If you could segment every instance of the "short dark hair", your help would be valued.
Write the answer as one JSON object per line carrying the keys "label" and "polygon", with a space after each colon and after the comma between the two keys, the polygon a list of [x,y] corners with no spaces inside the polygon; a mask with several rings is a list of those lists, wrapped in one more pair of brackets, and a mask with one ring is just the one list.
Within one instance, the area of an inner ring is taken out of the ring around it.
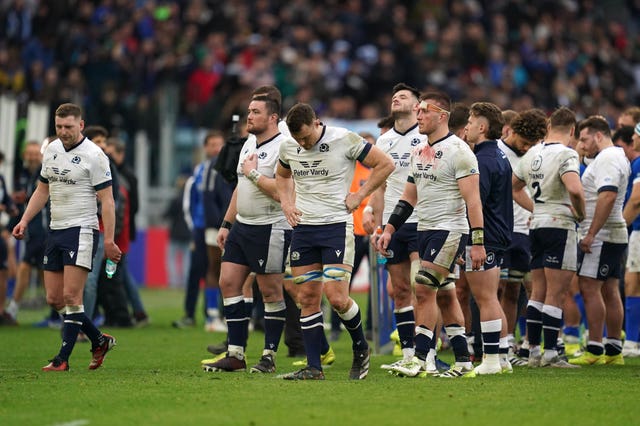
{"label": "short dark hair", "polygon": [[392,90],[392,94],[394,94],[400,91],[405,90],[409,91],[410,92],[418,99],[420,98],[420,94],[419,90],[402,82],[395,85]]}
{"label": "short dark hair", "polygon": [[485,136],[490,139],[497,139],[501,137],[502,133],[502,128],[504,125],[504,119],[501,111],[495,104],[488,102],[476,102],[471,105],[469,114],[478,117],[483,117],[489,122],[489,128]]}
{"label": "short dark hair", "polygon": [[553,112],[549,118],[549,124],[550,128],[568,131],[577,124],[576,116],[575,112],[568,108],[564,107],[560,107]]}
{"label": "short dark hair", "polygon": [[257,101],[265,103],[266,109],[268,114],[275,114],[280,116],[280,105],[272,98],[268,96],[264,95],[253,96],[252,101]]}
{"label": "short dark hair", "polygon": [[380,129],[386,128],[389,129],[393,128],[395,121],[392,115],[384,117],[378,121],[377,126]]}
{"label": "short dark hair", "polygon": [[68,103],[64,103],[57,108],[55,112],[55,116],[63,118],[71,116],[78,118],[82,118],[83,114],[82,108],[76,104]]}
{"label": "short dark hair", "polygon": [[435,104],[448,112],[452,111],[451,110],[451,101],[450,97],[446,93],[439,91],[433,91],[431,92],[427,92],[420,96],[419,100],[421,101],[429,99],[435,101]]}
{"label": "short dark hair", "polygon": [[597,115],[592,115],[585,119],[580,122],[578,126],[578,132],[580,132],[584,129],[588,129],[588,133],[591,134],[596,132],[600,132],[607,137],[611,137],[611,130],[609,124],[605,118],[601,116]]}
{"label": "short dark hair", "polygon": [[299,132],[303,125],[311,125],[316,118],[316,114],[312,107],[308,104],[304,103],[297,103],[289,110],[287,114],[286,123],[291,133],[295,133]]}
{"label": "short dark hair", "polygon": [[547,129],[547,119],[545,114],[541,109],[533,109],[525,110],[517,115],[515,119],[512,120],[511,127],[515,133],[533,143],[537,143],[545,137]]}
{"label": "short dark hair", "polygon": [[452,107],[449,117],[448,125],[450,130],[454,133],[465,127],[468,121],[469,113],[469,108],[467,105],[460,103],[455,103]]}
{"label": "short dark hair", "polygon": [[277,105],[277,113],[279,117],[281,114],[282,96],[280,90],[276,86],[270,85],[264,85],[258,87],[254,89],[251,96],[254,98],[261,96],[266,96],[273,100]]}
{"label": "short dark hair", "polygon": [[93,126],[89,126],[85,127],[82,133],[89,139],[92,140],[97,136],[102,136],[106,138],[110,135],[108,131],[105,127],[97,125],[91,125]]}
{"label": "short dark hair", "polygon": [[633,142],[632,138],[634,133],[634,126],[624,126],[615,131],[612,137],[612,141],[614,142],[620,141],[628,146],[632,144]]}

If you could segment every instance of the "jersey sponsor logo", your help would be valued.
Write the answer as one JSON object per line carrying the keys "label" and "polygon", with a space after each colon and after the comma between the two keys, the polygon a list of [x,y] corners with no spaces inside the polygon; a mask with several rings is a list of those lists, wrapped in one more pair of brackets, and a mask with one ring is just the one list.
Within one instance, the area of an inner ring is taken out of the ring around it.
{"label": "jersey sponsor logo", "polygon": [[397,153],[390,153],[390,155],[394,161],[396,167],[405,168],[411,167],[410,166],[410,162],[406,160],[410,157],[410,153],[405,153],[401,155]]}
{"label": "jersey sponsor logo", "polygon": [[313,176],[322,176],[327,177],[329,174],[329,170],[324,168],[318,170],[318,166],[322,163],[322,160],[315,160],[311,162],[307,161],[300,161],[300,163],[306,170],[294,170],[293,172],[294,176],[298,177]]}
{"label": "jersey sponsor logo", "polygon": [[315,160],[311,162],[305,161],[300,161],[300,163],[303,167],[307,169],[312,168],[317,168],[318,166],[322,161],[323,160]]}
{"label": "jersey sponsor logo", "polygon": [[72,170],[68,169],[63,169],[61,170],[57,167],[52,167],[52,171],[56,174],[59,175],[64,176],[70,172]]}

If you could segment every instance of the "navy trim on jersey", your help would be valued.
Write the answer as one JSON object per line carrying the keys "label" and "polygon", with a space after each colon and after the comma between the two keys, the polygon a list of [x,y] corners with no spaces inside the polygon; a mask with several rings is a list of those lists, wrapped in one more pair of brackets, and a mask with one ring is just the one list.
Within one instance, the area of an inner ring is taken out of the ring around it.
{"label": "navy trim on jersey", "polygon": [[607,186],[604,186],[598,189],[598,194],[602,192],[608,191],[617,193],[618,191],[618,187],[611,185]]}
{"label": "navy trim on jersey", "polygon": [[43,176],[39,175],[39,180],[44,183],[46,184],[50,184],[49,183],[48,179],[44,178]]}
{"label": "navy trim on jersey", "polygon": [[524,156],[523,155],[520,151],[517,150],[513,147],[508,144],[502,139],[501,140],[505,146],[517,156],[520,157]]}
{"label": "navy trim on jersey", "polygon": [[95,190],[98,191],[108,187],[112,186],[113,183],[112,180],[108,180],[110,181],[106,181],[98,185],[94,186]]}
{"label": "navy trim on jersey", "polygon": [[256,137],[256,148],[263,146],[272,141],[276,138],[282,133],[278,132],[277,134],[272,137],[261,143],[258,143]]}
{"label": "navy trim on jersey", "polygon": [[322,130],[320,138],[315,142],[317,143],[313,145],[315,146],[316,145],[322,140],[325,135],[327,127],[326,125],[322,124]]}
{"label": "navy trim on jersey", "polygon": [[82,140],[68,149],[62,143],[62,145],[65,150],[65,152],[68,152],[74,149],[80,145],[87,139],[85,135]]}
{"label": "navy trim on jersey", "polygon": [[418,126],[418,124],[417,122],[407,130],[404,133],[399,131],[394,127],[393,126],[393,131],[397,133],[398,135],[403,136],[407,135],[410,132]]}
{"label": "navy trim on jersey", "polygon": [[280,165],[285,168],[287,169],[291,169],[290,165],[286,164],[281,160],[279,160]]}
{"label": "navy trim on jersey", "polygon": [[407,182],[414,184],[415,184],[415,181],[413,176],[412,175],[408,175]]}
{"label": "navy trim on jersey", "polygon": [[432,143],[430,142],[428,142],[431,147],[432,147],[436,144],[448,138],[454,134],[451,132],[449,132],[446,136]]}
{"label": "navy trim on jersey", "polygon": [[357,160],[361,162],[364,160],[370,151],[372,147],[372,145],[363,140],[363,143],[365,143],[365,147],[361,153],[358,157]]}

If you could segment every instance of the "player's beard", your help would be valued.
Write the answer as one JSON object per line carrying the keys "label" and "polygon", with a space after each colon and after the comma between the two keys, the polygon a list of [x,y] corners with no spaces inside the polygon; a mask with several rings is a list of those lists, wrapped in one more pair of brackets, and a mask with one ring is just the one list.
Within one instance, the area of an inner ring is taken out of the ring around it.
{"label": "player's beard", "polygon": [[267,127],[265,124],[265,126],[261,126],[255,123],[252,124],[247,126],[247,131],[252,134],[256,136],[257,136],[266,131]]}
{"label": "player's beard", "polygon": [[394,120],[397,120],[405,118],[409,116],[412,112],[412,110],[396,110],[391,112],[391,116],[392,116]]}

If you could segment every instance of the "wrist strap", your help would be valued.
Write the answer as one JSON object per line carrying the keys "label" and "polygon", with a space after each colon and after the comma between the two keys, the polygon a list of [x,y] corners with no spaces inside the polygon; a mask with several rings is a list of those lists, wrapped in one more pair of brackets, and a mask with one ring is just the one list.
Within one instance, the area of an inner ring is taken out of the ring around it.
{"label": "wrist strap", "polygon": [[231,229],[232,225],[232,223],[228,221],[224,220],[223,220],[220,226],[221,230],[223,228],[227,229]]}
{"label": "wrist strap", "polygon": [[484,245],[484,229],[482,228],[472,228],[471,231],[471,237],[472,245]]}

